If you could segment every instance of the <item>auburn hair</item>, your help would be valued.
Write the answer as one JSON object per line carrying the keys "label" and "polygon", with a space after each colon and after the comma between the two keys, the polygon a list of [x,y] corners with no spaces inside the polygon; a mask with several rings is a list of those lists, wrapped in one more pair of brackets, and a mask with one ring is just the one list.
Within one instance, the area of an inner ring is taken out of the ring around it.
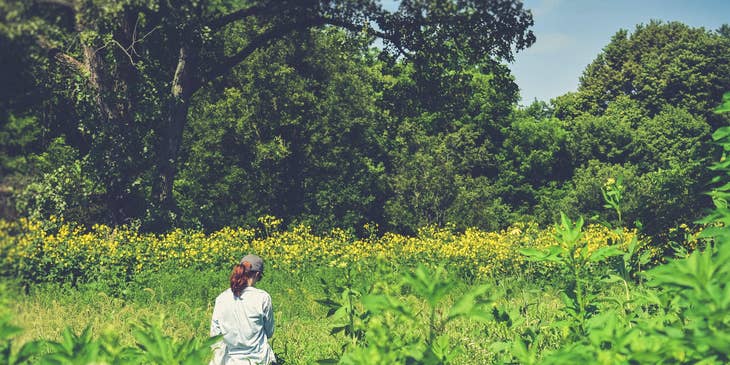
{"label": "auburn hair", "polygon": [[235,297],[239,297],[244,289],[248,286],[248,281],[256,275],[256,271],[251,271],[251,264],[248,262],[243,262],[243,263],[235,265],[231,274],[230,279],[230,286],[233,293]]}

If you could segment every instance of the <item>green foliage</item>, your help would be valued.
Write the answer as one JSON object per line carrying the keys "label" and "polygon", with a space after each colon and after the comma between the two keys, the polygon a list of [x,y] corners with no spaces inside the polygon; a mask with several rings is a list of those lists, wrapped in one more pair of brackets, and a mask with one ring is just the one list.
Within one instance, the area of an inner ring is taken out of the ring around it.
{"label": "green foliage", "polygon": [[49,173],[43,174],[41,180],[28,184],[17,198],[17,209],[32,219],[45,220],[53,216],[64,218],[70,221],[91,224],[104,215],[99,211],[104,205],[97,200],[105,192],[87,171],[89,165],[84,161],[76,160],[68,164],[63,164]]}
{"label": "green foliage", "polygon": [[605,203],[604,207],[615,210],[618,218],[618,226],[623,226],[622,215],[622,200],[625,189],[623,182],[623,177],[619,175],[616,179],[609,179],[601,190]]}
{"label": "green foliage", "polygon": [[644,123],[644,111],[638,107],[636,102],[625,97],[620,97],[610,103],[608,108],[603,115],[599,116],[588,114],[583,114],[570,121],[570,143],[569,148],[573,161],[584,163],[593,159],[605,162],[616,163],[626,162],[633,148],[633,143],[636,136],[636,128]]}
{"label": "green foliage", "polygon": [[684,164],[691,172],[691,176],[696,176],[701,180],[705,178],[699,170],[707,166],[711,158],[710,127],[704,119],[691,114],[687,111],[668,104],[654,117],[639,124],[635,131],[635,145],[632,149],[631,159],[644,171],[650,171],[658,169],[672,169]]}
{"label": "green foliage", "polygon": [[389,197],[385,204],[385,226],[412,234],[424,225],[454,223],[460,228],[473,227],[495,229],[503,227],[509,219],[510,208],[506,202],[499,201],[503,187],[496,179],[500,165],[500,144],[504,137],[503,129],[510,123],[511,107],[517,100],[516,85],[503,66],[486,63],[478,68],[452,72],[446,69],[434,69],[427,73],[415,73],[412,69],[395,67],[391,72],[399,70],[397,82],[384,92],[384,102],[391,106],[394,119],[392,142],[388,145],[389,159],[386,168]]}
{"label": "green foliage", "polygon": [[702,251],[695,251],[686,259],[675,261],[652,270],[648,274],[650,279],[649,285],[662,289],[664,298],[671,298],[670,304],[679,315],[664,325],[667,329],[654,329],[666,341],[664,351],[668,352],[672,349],[683,349],[685,353],[681,355],[683,362],[704,360],[710,363],[723,363],[729,361],[727,349],[730,344],[730,338],[727,334],[730,329],[730,319],[727,315],[730,311],[730,289],[727,284],[730,279],[730,252],[727,241],[720,239],[714,246]]}
{"label": "green foliage", "polygon": [[326,297],[316,301],[327,308],[327,317],[330,317],[337,323],[330,332],[331,336],[341,332],[351,340],[351,345],[355,345],[364,340],[363,322],[368,320],[369,313],[363,309],[359,302],[363,295],[362,289],[358,289],[355,284],[352,270],[348,270],[345,274],[345,283],[341,285],[326,282],[323,278],[321,281]]}
{"label": "green foliage", "polygon": [[730,112],[730,92],[726,92],[723,96],[723,103],[714,110],[714,112],[718,114]]}
{"label": "green foliage", "polygon": [[730,84],[727,59],[730,39],[701,28],[693,28],[677,22],[664,23],[653,21],[648,24],[638,25],[632,33],[622,30],[616,33],[610,42],[592,64],[587,67],[581,79],[578,95],[583,110],[595,114],[603,110],[618,96],[625,95],[635,100],[652,115],[658,114],[665,105],[673,105],[684,109],[695,115],[704,116],[710,121],[721,122],[709,113]]}
{"label": "green foliage", "polygon": [[[512,60],[514,52],[528,47],[536,40],[530,30],[532,16],[519,1],[453,3],[447,6],[439,1],[411,2],[390,12],[375,0],[310,2],[244,1],[95,1],[31,2],[12,0],[1,3],[0,24],[3,52],[19,51],[31,62],[12,61],[8,79],[15,81],[13,70],[31,75],[32,85],[18,85],[19,92],[37,86],[42,96],[32,99],[20,95],[7,102],[14,114],[35,117],[44,125],[53,124],[51,137],[65,135],[81,153],[102,186],[110,215],[106,223],[120,224],[142,218],[149,229],[163,231],[172,223],[216,228],[226,224],[224,217],[254,212],[241,221],[266,213],[282,216],[289,212],[293,221],[333,226],[341,222],[352,227],[380,217],[382,203],[386,198],[381,185],[385,163],[380,143],[389,136],[383,131],[381,118],[391,112],[374,106],[380,90],[372,84],[382,64],[403,62],[419,72],[437,71],[439,76],[480,63]],[[242,113],[221,123],[207,119],[209,112],[193,116],[195,109],[226,102],[225,89],[239,89]],[[199,178],[194,174],[209,162],[224,166],[225,181],[210,189],[210,175]],[[204,206],[203,196],[226,202],[240,190],[247,194],[243,202],[219,209]],[[212,138],[185,139],[192,118],[200,118],[200,131],[214,130]],[[377,35],[386,45],[382,52],[368,50]],[[174,186],[179,171],[191,167],[179,186]],[[233,149],[206,151],[206,146],[222,144]],[[380,53],[379,65],[370,69],[362,63],[375,64],[375,53]],[[183,197],[183,210],[179,210],[174,197]],[[192,150],[198,154],[189,161],[184,154]],[[342,173],[341,161],[353,161]],[[239,65],[247,70],[230,75]],[[312,39],[310,32],[325,34]]]}
{"label": "green foliage", "polygon": [[[568,139],[573,136],[568,133],[563,122],[555,118],[542,118],[538,119],[533,117],[520,115],[522,113],[517,113],[509,127],[503,146],[507,171],[513,171],[514,175],[532,186],[537,187],[544,185],[548,181],[568,178],[571,173],[570,161],[567,155],[567,147]],[[530,113],[526,109],[525,113]]]}
{"label": "green foliage", "polygon": [[[700,237],[711,238],[710,245],[704,249],[695,251],[685,258],[673,260],[667,264],[659,266],[645,273],[649,280],[647,284],[653,291],[634,293],[632,298],[627,288],[626,300],[622,302],[623,311],[616,312],[606,308],[603,313],[591,319],[593,323],[587,327],[588,339],[581,339],[546,357],[546,363],[559,363],[567,361],[586,361],[594,359],[604,362],[699,363],[716,364],[728,362],[727,348],[729,339],[726,334],[730,319],[730,292],[728,288],[730,251],[727,244],[728,230],[725,225],[727,214],[726,205],[721,197],[726,186],[719,186],[710,194],[716,198],[716,209],[702,221],[712,226],[701,233]],[[726,150],[729,144],[723,126],[712,137]],[[713,169],[723,174],[715,180],[725,181],[728,169],[722,161],[713,165]],[[621,318],[628,316],[631,320],[622,323]],[[626,305],[639,313],[628,312]]]}
{"label": "green foliage", "polygon": [[162,320],[153,324],[144,320],[131,332],[138,343],[134,346],[123,346],[119,340],[120,334],[116,332],[106,331],[96,338],[89,324],[78,335],[69,326],[63,330],[60,341],[34,341],[26,342],[19,348],[13,345],[15,339],[22,330],[18,327],[11,324],[12,317],[5,307],[6,303],[2,303],[0,318],[0,360],[7,365],[38,363],[43,364],[95,364],[99,363],[110,364],[202,364],[210,358],[210,346],[220,338],[215,337],[202,341],[196,336],[180,341],[162,333],[164,324]]}
{"label": "green foliage", "polygon": [[[143,229],[162,232],[171,225],[212,231],[226,226],[256,225],[257,216],[274,215],[283,219],[285,228],[305,223],[319,233],[337,226],[364,236],[363,226],[371,222],[389,231],[411,234],[428,225],[499,230],[517,221],[553,222],[561,211],[612,222],[614,213],[604,211],[599,189],[612,172],[625,172],[626,192],[622,198],[621,222],[642,221],[646,233],[660,236],[666,229],[697,218],[710,202],[699,198],[709,178],[702,167],[713,152],[708,131],[727,117],[708,111],[728,85],[726,27],[713,32],[676,23],[651,22],[630,32],[620,30],[584,73],[578,92],[518,109],[519,90],[505,62],[534,41],[531,16],[520,1],[477,2],[409,1],[391,13],[375,0],[310,2],[244,1],[97,1],[34,2],[11,0],[0,3],[0,44],[2,56],[0,107],[0,197],[5,216],[62,217],[87,225],[140,223]],[[382,48],[373,48],[376,33],[384,39]]]}
{"label": "green foliage", "polygon": [[606,222],[614,221],[616,217],[615,210],[609,216],[605,207],[608,203],[604,200],[603,192],[606,188],[607,183],[618,176],[622,176],[623,190],[621,202],[622,217],[624,221],[630,221],[638,219],[634,213],[638,207],[642,192],[635,185],[639,179],[636,167],[632,165],[617,165],[591,160],[583,167],[577,169],[571,182],[572,190],[564,199],[568,200],[576,206],[567,211],[575,214],[586,211],[592,217],[606,217],[599,220]]}
{"label": "green foliage", "polygon": [[281,41],[278,47],[261,51],[239,66],[228,84],[212,92],[220,95],[211,102],[208,96],[193,106],[190,133],[186,135],[186,165],[182,168],[175,189],[184,217],[207,228],[217,228],[228,225],[253,224],[258,216],[273,214],[313,226],[318,230],[338,226],[352,228],[380,218],[378,199],[382,199],[383,151],[383,113],[375,104],[376,88],[381,81],[369,55],[357,56],[363,41],[349,40],[341,31],[305,32],[292,40]]}
{"label": "green foliage", "polygon": [[40,344],[35,342],[28,342],[16,351],[14,347],[12,338],[19,330],[20,328],[7,324],[6,320],[3,319],[0,325],[0,331],[2,338],[0,338],[1,343],[0,352],[0,360],[2,360],[4,364],[12,365],[19,364],[27,364],[39,352]]}
{"label": "green foliage", "polygon": [[0,130],[0,146],[2,146],[2,154],[0,154],[0,171],[6,173],[11,171],[28,172],[23,170],[27,168],[27,159],[31,152],[35,150],[34,145],[38,143],[41,138],[42,130],[38,124],[37,118],[31,117],[17,117],[11,114],[8,118],[7,122],[3,124]]}
{"label": "green foliage", "polygon": [[578,92],[566,94],[552,101],[553,115],[564,122],[567,130],[568,174],[554,183],[554,187],[540,187],[531,193],[539,203],[538,214],[542,209],[567,211],[609,221],[609,217],[601,210],[602,200],[595,190],[610,175],[600,170],[615,170],[624,174],[626,188],[621,219],[625,222],[641,221],[646,233],[659,237],[669,227],[697,219],[709,205],[709,201],[701,198],[709,178],[705,167],[713,154],[709,134],[711,127],[723,124],[723,115],[708,113],[729,83],[726,60],[730,43],[719,34],[677,23],[650,22],[636,27],[633,33],[619,31],[592,64],[585,69]]}
{"label": "green foliage", "polygon": [[[421,135],[415,135],[417,152],[411,153],[405,153],[394,160],[394,173],[390,176],[389,184],[395,196],[386,202],[385,212],[389,220],[389,225],[403,231],[414,232],[417,228],[431,224],[442,225],[447,222],[447,212],[458,192],[455,181],[458,173],[457,161],[450,155],[452,151],[447,141],[441,140],[437,137],[429,137]],[[415,130],[420,127],[411,124]]]}
{"label": "green foliage", "polygon": [[[442,270],[430,271],[421,265],[411,272],[403,273],[399,286],[393,287],[384,281],[376,281],[368,294],[353,296],[351,286],[336,288],[335,298],[318,301],[330,308],[330,312],[343,310],[347,312],[357,307],[362,313],[356,322],[352,322],[344,328],[357,328],[357,337],[352,337],[352,342],[344,347],[344,351],[340,358],[321,360],[321,364],[331,363],[348,364],[452,364],[465,350],[453,344],[453,339],[444,331],[451,322],[462,320],[488,321],[489,315],[486,307],[492,300],[485,295],[490,288],[485,285],[475,287],[454,300],[452,305],[445,305],[445,297],[453,296],[455,285],[452,279]],[[414,308],[410,301],[398,298],[393,294],[404,290],[425,303],[426,307],[421,310]],[[338,304],[337,296],[341,296],[346,304]],[[425,322],[418,319],[425,316],[426,328],[418,328]],[[339,332],[343,327],[334,327],[332,334]]]}
{"label": "green foliage", "polygon": [[[709,193],[715,206],[714,210],[700,222],[706,224],[719,223],[719,226],[711,226],[702,233],[702,236],[707,237],[716,238],[722,240],[730,239],[728,230],[724,228],[730,224],[730,206],[727,204],[730,199],[730,182],[727,181],[730,174],[730,160],[728,160],[727,155],[730,150],[730,126],[719,127],[712,135],[712,138],[715,143],[720,146],[722,153],[720,160],[714,163],[710,168],[713,172],[719,174],[713,178],[712,183],[717,184]],[[714,110],[718,113],[728,113],[725,109],[725,103],[727,99],[723,96],[723,103]]]}
{"label": "green foliage", "polygon": [[25,342],[19,349],[15,344],[15,337],[23,330],[12,323],[12,314],[6,309],[8,299],[5,294],[8,289],[4,283],[0,283],[0,363],[11,365],[29,364],[37,355],[41,350],[41,343],[38,341]]}
{"label": "green foliage", "polygon": [[99,361],[101,356],[99,344],[92,339],[92,335],[91,328],[87,326],[79,335],[75,334],[70,328],[66,328],[62,334],[62,341],[58,342],[51,342],[48,344],[51,349],[51,353],[44,357],[44,362],[50,364],[59,364],[94,363]]}
{"label": "green foliage", "polygon": [[163,322],[152,324],[144,321],[138,328],[133,331],[133,335],[137,341],[141,354],[139,360],[156,364],[173,364],[178,365],[191,364],[199,364],[203,363],[210,358],[211,354],[210,346],[221,339],[218,337],[213,337],[202,343],[194,337],[180,342],[176,341],[172,337],[164,335],[161,330]]}
{"label": "green foliage", "polygon": [[542,262],[554,262],[563,273],[566,286],[562,296],[565,311],[573,324],[569,327],[576,339],[587,334],[587,320],[591,318],[594,313],[597,293],[592,291],[589,268],[592,264],[600,262],[614,256],[619,256],[625,253],[615,246],[607,246],[591,252],[587,248],[586,243],[582,238],[582,230],[584,222],[582,216],[574,224],[565,214],[561,214],[561,221],[560,226],[556,227],[556,239],[559,244],[546,250],[522,249],[520,252],[532,260]]}

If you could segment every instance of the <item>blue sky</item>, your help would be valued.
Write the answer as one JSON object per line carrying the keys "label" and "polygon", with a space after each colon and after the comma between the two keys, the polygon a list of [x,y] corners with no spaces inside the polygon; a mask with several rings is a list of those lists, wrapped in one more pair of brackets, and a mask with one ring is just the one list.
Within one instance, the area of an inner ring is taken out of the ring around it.
{"label": "blue sky", "polygon": [[709,30],[715,30],[725,23],[730,23],[730,0],[550,0],[524,0],[525,7],[532,10],[535,23],[533,29],[538,41],[530,48],[517,54],[510,67],[520,88],[522,99],[521,104],[529,104],[535,99],[548,101],[552,98],[577,89],[579,78],[585,68],[599,53],[619,29],[633,30],[637,24],[646,23],[653,19],[665,21],[679,21],[694,27],[704,27]]}
{"label": "blue sky", "polygon": [[[694,27],[703,27],[709,30],[715,30],[725,23],[730,23],[730,0],[523,0],[524,6],[532,11],[535,24],[532,29],[538,41],[530,48],[517,54],[510,67],[520,88],[523,105],[529,104],[535,99],[546,101],[570,91],[576,91],[580,76],[587,65],[591,63],[618,30],[623,29],[633,31],[637,24],[645,24],[654,19],[664,21],[678,21]],[[384,0],[383,4],[389,9],[396,10],[400,0]]]}

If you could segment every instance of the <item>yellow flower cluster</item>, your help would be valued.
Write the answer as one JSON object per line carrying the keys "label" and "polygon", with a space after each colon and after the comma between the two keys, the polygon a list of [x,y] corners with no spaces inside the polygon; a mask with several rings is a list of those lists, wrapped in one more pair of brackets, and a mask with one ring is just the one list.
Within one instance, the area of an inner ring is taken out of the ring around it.
{"label": "yellow flower cluster", "polygon": [[[472,228],[457,234],[452,227],[441,228],[429,227],[421,229],[415,237],[387,233],[382,236],[359,239],[343,230],[335,229],[323,235],[315,235],[308,226],[298,226],[286,231],[278,230],[281,221],[266,216],[262,221],[264,229],[225,228],[207,235],[199,231],[177,229],[162,235],[146,234],[127,227],[113,228],[97,224],[88,231],[64,222],[57,222],[51,230],[39,222],[23,219],[13,222],[0,221],[0,269],[3,275],[19,276],[33,280],[65,280],[90,279],[95,272],[110,272],[130,275],[145,270],[155,270],[164,265],[175,265],[181,267],[229,266],[246,253],[258,253],[275,267],[288,270],[305,270],[313,263],[325,263],[333,267],[346,267],[357,263],[378,260],[394,266],[418,264],[439,265],[472,276],[482,277],[529,271],[537,264],[527,262],[519,252],[520,248],[545,248],[556,244],[554,228],[542,229],[535,224],[519,223],[499,232],[487,232]],[[599,225],[590,225],[584,228],[584,239],[588,250],[592,251],[607,245],[626,246],[638,234],[632,230],[615,231]]]}
{"label": "yellow flower cluster", "polygon": [[232,257],[238,257],[250,251],[250,243],[255,234],[255,229],[225,228],[208,235],[198,231],[174,230],[164,235],[142,234],[128,227],[114,228],[103,225],[94,225],[89,231],[72,224],[61,222],[53,229],[44,228],[42,223],[24,219],[14,222],[0,221],[0,271],[1,275],[18,276],[33,280],[67,280],[88,279],[96,275],[112,272],[128,275],[170,264],[186,267],[206,265],[229,265]]}

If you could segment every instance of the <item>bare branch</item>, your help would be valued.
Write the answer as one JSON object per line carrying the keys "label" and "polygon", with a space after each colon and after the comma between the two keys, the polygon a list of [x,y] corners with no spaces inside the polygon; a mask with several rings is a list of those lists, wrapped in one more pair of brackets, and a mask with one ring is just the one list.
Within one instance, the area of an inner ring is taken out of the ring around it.
{"label": "bare branch", "polygon": [[131,48],[132,53],[133,53],[138,56],[140,56],[139,55],[133,47],[136,41],[137,29],[137,28],[139,24],[140,17],[138,13],[135,23],[134,28],[132,32],[132,40],[130,48]]}
{"label": "bare branch", "polygon": [[151,34],[155,31],[161,27],[159,26],[157,26],[155,27],[144,35],[138,40],[134,42],[136,43],[140,43]]}
{"label": "bare branch", "polygon": [[[110,45],[116,45],[129,59],[131,64],[133,65],[137,64],[135,63],[133,55],[139,56],[139,54],[135,48],[135,46],[143,41],[150,35],[155,31],[161,27],[159,26],[155,26],[148,32],[140,38],[136,40],[136,34],[132,35],[132,40],[129,46],[124,46],[118,41],[114,39],[104,44],[100,47],[95,49],[93,53],[96,53],[106,48]],[[135,33],[136,31],[136,25],[135,27]]]}
{"label": "bare branch", "polygon": [[95,48],[93,51],[94,55],[95,54],[100,51],[108,47],[110,43],[111,42],[108,42],[106,43],[100,47],[99,48]]}
{"label": "bare branch", "polygon": [[160,28],[160,26],[156,26],[154,27],[148,32],[141,37],[142,38],[137,39],[136,34],[136,26],[135,24],[135,29],[133,34],[133,38],[131,44],[126,49],[127,53],[132,53],[138,56],[139,57],[140,56],[135,47],[136,44],[141,43],[150,35],[155,31]]}
{"label": "bare branch", "polygon": [[79,40],[79,34],[77,33],[76,32],[72,40],[66,48],[66,49],[64,52],[68,53]]}
{"label": "bare branch", "polygon": [[126,48],[120,43],[118,41],[114,40],[111,41],[111,42],[117,45],[122,51],[129,59],[131,64],[134,65],[135,65],[134,59],[128,50],[133,47],[133,43],[130,47]]}

